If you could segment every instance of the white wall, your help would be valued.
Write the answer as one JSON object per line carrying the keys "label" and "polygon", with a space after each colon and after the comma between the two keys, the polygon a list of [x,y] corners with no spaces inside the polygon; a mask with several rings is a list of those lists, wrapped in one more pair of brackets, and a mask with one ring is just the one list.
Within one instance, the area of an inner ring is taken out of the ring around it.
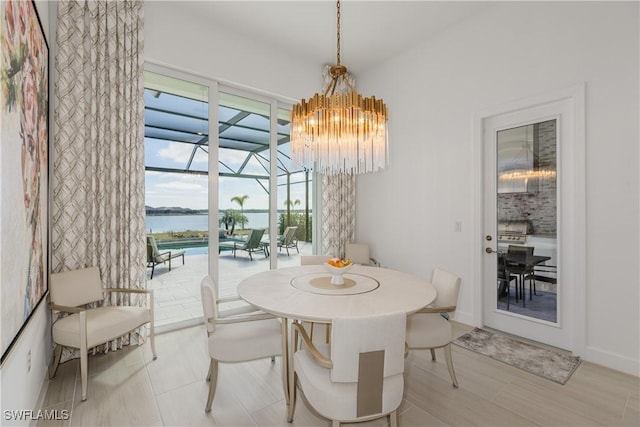
{"label": "white wall", "polygon": [[[236,35],[223,28],[216,28],[205,17],[190,13],[190,9],[172,1],[152,1],[145,3],[145,57],[149,61],[171,66],[205,77],[267,92],[271,94],[294,99],[300,93],[307,95],[319,90],[322,84],[321,67],[316,67],[290,56],[285,55],[260,41]],[[318,76],[315,80],[308,76]]]}
{"label": "white wall", "polygon": [[[436,265],[461,273],[464,281],[458,319],[472,324],[474,317],[474,288],[480,286],[475,275],[476,238],[474,200],[473,115],[481,110],[586,82],[586,258],[586,348],[584,359],[637,375],[640,370],[639,270],[639,129],[639,31],[637,2],[504,2],[479,14],[358,79],[362,93],[369,87],[388,104],[390,111],[390,167],[382,173],[358,177],[357,238],[374,246],[374,256],[388,266],[402,269],[427,277]],[[454,221],[462,221],[462,232],[454,232]]]}

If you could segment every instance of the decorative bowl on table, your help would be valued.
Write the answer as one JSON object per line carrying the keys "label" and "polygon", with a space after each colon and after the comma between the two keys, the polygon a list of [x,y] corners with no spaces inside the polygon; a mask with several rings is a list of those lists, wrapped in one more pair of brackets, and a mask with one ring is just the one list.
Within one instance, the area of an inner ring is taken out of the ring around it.
{"label": "decorative bowl on table", "polygon": [[331,285],[344,285],[344,281],[343,274],[350,270],[353,265],[350,259],[343,260],[338,258],[331,259],[324,265],[328,272],[331,273]]}

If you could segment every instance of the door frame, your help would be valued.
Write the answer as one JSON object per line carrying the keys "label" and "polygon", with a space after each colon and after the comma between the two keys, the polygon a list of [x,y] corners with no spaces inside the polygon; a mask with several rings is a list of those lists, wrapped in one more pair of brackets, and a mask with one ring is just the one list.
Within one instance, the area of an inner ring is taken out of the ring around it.
{"label": "door frame", "polygon": [[585,353],[586,343],[586,259],[585,236],[586,232],[585,197],[585,83],[575,86],[525,98],[481,110],[475,113],[473,118],[474,198],[474,235],[473,239],[474,255],[474,326],[484,327],[484,261],[484,182],[484,139],[485,121],[491,117],[508,114],[562,101],[569,102],[573,126],[571,130],[572,136],[569,141],[563,141],[563,162],[562,166],[563,182],[561,190],[563,209],[557,223],[563,233],[563,251],[562,255],[565,281],[570,281],[573,285],[570,297],[574,305],[573,318],[568,320],[571,339],[569,347],[574,355],[580,356]]}

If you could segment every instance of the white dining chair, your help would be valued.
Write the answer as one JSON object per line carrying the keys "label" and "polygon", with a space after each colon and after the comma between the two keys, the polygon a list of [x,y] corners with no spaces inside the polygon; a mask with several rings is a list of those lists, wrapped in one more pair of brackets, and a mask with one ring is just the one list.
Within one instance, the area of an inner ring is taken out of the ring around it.
{"label": "white dining chair", "polygon": [[345,243],[345,258],[349,259],[355,264],[366,265],[371,265],[379,267],[380,263],[375,259],[370,256],[370,249],[368,244],[360,243]]}
{"label": "white dining chair", "polygon": [[433,303],[416,313],[407,317],[407,344],[410,349],[430,349],[433,361],[436,361],[435,348],[444,348],[447,366],[454,388],[459,386],[455,375],[451,353],[452,327],[449,321],[448,314],[456,310],[458,297],[461,286],[461,278],[454,274],[444,270],[437,268],[433,270],[431,282],[437,290],[437,296]]}
{"label": "white dining chair", "polygon": [[[309,322],[304,322],[303,325],[310,335],[312,341],[321,340],[328,342],[329,339],[330,325],[313,323]],[[300,262],[302,266],[309,265],[321,265],[327,263],[331,259],[336,257],[324,255],[302,255],[300,258]]]}
{"label": "white dining chair", "polygon": [[303,265],[321,265],[327,263],[330,259],[334,258],[332,256],[320,255],[301,255],[300,258],[300,264]]}
{"label": "white dining chair", "polygon": [[222,317],[218,308],[219,302],[216,297],[215,285],[211,277],[207,274],[201,282],[201,294],[204,317],[207,332],[210,363],[207,379],[210,383],[205,412],[210,412],[217,384],[218,362],[233,363],[242,362],[270,357],[274,362],[274,357],[282,354],[282,337],[280,321],[273,316],[259,311],[232,315],[227,317]]}
{"label": "white dining chair", "polygon": [[[295,410],[296,398],[296,389],[299,387],[309,404],[322,416],[332,420],[332,426],[337,427],[343,422],[360,422],[388,416],[391,426],[397,426],[397,410],[402,400],[404,388],[404,367],[406,315],[403,311],[384,315],[355,318],[337,318],[332,321],[331,343],[317,347],[313,344],[300,323],[292,323],[292,329],[290,351],[294,351],[290,389],[292,394],[289,409],[288,421],[292,423]],[[296,351],[298,337],[302,338],[303,348]]]}

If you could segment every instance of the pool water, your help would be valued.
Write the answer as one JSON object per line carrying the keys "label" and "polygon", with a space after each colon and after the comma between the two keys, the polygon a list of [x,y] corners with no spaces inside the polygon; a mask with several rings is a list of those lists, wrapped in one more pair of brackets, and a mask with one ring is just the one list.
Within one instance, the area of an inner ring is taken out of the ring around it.
{"label": "pool water", "polygon": [[209,251],[207,246],[202,246],[204,247],[198,247],[184,248],[185,252],[185,256],[195,255],[208,254]]}
{"label": "pool water", "polygon": [[174,250],[184,250],[185,252],[185,256],[197,255],[208,254],[208,247],[206,246],[202,246],[200,247],[177,248],[170,248],[160,247],[158,248],[160,252],[162,252]]}

